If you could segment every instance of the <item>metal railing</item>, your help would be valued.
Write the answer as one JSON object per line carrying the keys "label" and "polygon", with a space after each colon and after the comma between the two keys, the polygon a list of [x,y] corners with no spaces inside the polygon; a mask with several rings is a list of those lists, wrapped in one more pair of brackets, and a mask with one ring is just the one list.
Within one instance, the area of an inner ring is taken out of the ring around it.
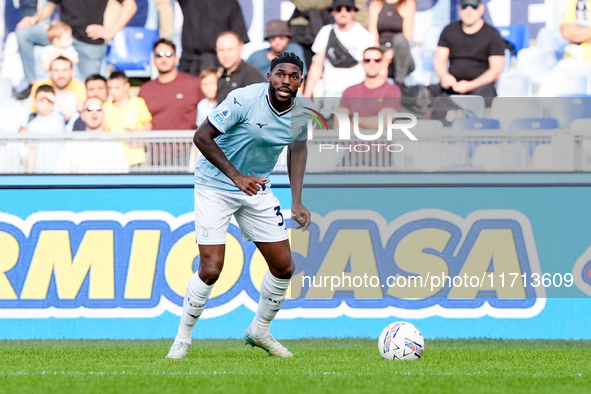
{"label": "metal railing", "polygon": [[[591,131],[576,131],[561,129],[528,131],[482,130],[461,131],[445,129],[413,131],[419,141],[410,141],[402,134],[392,141],[381,139],[373,141],[339,141],[337,131],[316,132],[313,140],[308,140],[308,154],[307,173],[357,172],[374,173],[397,172],[452,172],[473,171],[496,172],[560,172],[591,171]],[[152,131],[119,133],[101,132],[97,133],[81,132],[41,135],[28,133],[0,134],[0,174],[24,174],[29,173],[52,174],[135,173],[193,173],[199,153],[192,144],[193,131]],[[274,172],[285,173],[287,169],[286,155],[284,151]]]}

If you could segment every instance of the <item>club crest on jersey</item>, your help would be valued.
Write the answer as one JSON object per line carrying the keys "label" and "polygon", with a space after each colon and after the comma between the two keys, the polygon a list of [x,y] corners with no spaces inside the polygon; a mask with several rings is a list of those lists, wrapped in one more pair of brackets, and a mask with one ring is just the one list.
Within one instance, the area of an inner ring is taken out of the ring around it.
{"label": "club crest on jersey", "polygon": [[229,116],[230,114],[230,112],[227,108],[223,109],[213,116],[220,124],[223,124]]}

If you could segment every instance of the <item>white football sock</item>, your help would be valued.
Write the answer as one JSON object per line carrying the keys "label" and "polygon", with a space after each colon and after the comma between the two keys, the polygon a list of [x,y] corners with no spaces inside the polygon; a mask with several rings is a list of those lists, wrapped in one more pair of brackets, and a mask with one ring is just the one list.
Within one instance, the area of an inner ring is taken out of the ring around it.
{"label": "white football sock", "polygon": [[205,284],[199,277],[198,273],[195,273],[191,278],[187,286],[183,303],[183,308],[178,332],[175,341],[179,341],[191,344],[191,337],[193,329],[195,325],[202,313],[206,303],[211,293],[213,286]]}
{"label": "white football sock", "polygon": [[260,298],[255,317],[251,325],[251,331],[254,336],[260,338],[268,335],[271,322],[275,317],[286,297],[287,290],[290,283],[290,279],[279,279],[273,276],[269,270],[264,275],[260,291]]}

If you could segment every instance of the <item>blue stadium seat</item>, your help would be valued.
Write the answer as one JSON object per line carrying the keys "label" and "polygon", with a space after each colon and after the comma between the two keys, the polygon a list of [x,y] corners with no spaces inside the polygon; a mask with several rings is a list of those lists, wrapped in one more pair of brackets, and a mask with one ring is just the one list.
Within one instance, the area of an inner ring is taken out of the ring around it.
{"label": "blue stadium seat", "polygon": [[570,127],[573,120],[581,118],[587,118],[591,116],[591,97],[555,97],[552,101],[548,112],[548,116],[557,119],[561,128],[566,128]]}
{"label": "blue stadium seat", "polygon": [[107,64],[114,66],[116,70],[128,72],[128,76],[150,76],[151,55],[154,42],[158,40],[158,32],[155,30],[150,30],[140,27],[125,27],[114,37],[112,45],[108,48],[107,55]]}
{"label": "blue stadium seat", "polygon": [[427,30],[421,44],[421,48],[425,50],[435,51],[437,47],[442,30],[442,27],[434,27]]}
{"label": "blue stadium seat", "polygon": [[564,58],[564,48],[569,42],[563,38],[560,27],[542,27],[539,31],[536,40],[536,46],[545,52],[552,55],[558,60]]}
{"label": "blue stadium seat", "polygon": [[540,97],[553,97],[569,95],[586,95],[587,93],[588,79],[586,75],[578,75],[571,73],[554,72],[544,75],[540,84],[538,95]]}
{"label": "blue stadium seat", "polygon": [[500,129],[500,123],[497,119],[479,118],[461,118],[453,121],[451,127],[455,130],[471,130],[486,129],[484,130],[493,129]]}
{"label": "blue stadium seat", "polygon": [[503,97],[530,97],[533,93],[533,84],[530,78],[526,75],[514,73],[503,73],[497,81],[496,91],[498,96]]}
{"label": "blue stadium seat", "polygon": [[550,118],[526,118],[522,119],[517,119],[512,122],[509,129],[516,130],[529,130],[550,129],[554,129],[559,127],[558,119]]}
{"label": "blue stadium seat", "polygon": [[486,106],[484,97],[476,95],[451,95],[450,97],[452,101],[456,104],[461,107],[467,117],[476,118],[483,118],[484,116]]}
{"label": "blue stadium seat", "polygon": [[544,75],[551,71],[557,60],[552,56],[550,56],[541,49],[536,47],[522,49],[517,55],[516,65],[515,63],[516,72],[523,75],[527,75],[532,81],[533,85],[539,85]]}
{"label": "blue stadium seat", "polygon": [[517,54],[521,49],[529,47],[529,29],[527,25],[521,24],[512,24],[508,26],[496,27],[503,39],[504,39],[512,44],[514,48]]}
{"label": "blue stadium seat", "polygon": [[540,118],[544,116],[544,104],[540,98],[532,97],[495,97],[492,102],[490,114],[491,118],[499,120],[502,129],[509,129],[514,120],[522,118]]}

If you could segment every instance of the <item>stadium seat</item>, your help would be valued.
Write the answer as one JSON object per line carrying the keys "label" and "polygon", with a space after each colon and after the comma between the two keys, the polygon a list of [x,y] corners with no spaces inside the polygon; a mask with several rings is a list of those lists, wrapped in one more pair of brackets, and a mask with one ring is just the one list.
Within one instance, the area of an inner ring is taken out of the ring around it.
{"label": "stadium seat", "polygon": [[527,75],[531,80],[534,85],[539,85],[544,75],[550,72],[556,62],[555,58],[547,55],[541,48],[532,47],[522,49],[517,55],[517,59],[515,65],[515,69],[518,74]]}
{"label": "stadium seat", "polygon": [[516,130],[527,130],[550,129],[554,129],[559,127],[558,119],[550,118],[525,118],[521,119],[517,119],[512,122],[509,129]]}
{"label": "stadium seat", "polygon": [[[0,134],[17,134],[25,117],[28,113],[29,109],[27,101],[19,101],[9,98],[4,100],[0,101],[0,119],[3,119],[0,123]],[[22,171],[21,164],[25,162],[30,148],[25,144],[21,142],[6,142],[0,144],[0,173],[6,173],[15,174]]]}
{"label": "stadium seat", "polygon": [[107,64],[114,66],[116,70],[125,71],[128,76],[146,77],[150,76],[152,46],[158,38],[158,32],[155,30],[150,30],[140,27],[125,27],[114,37],[112,45],[107,49]]}
{"label": "stadium seat", "polygon": [[581,118],[589,118],[591,113],[591,98],[587,97],[554,97],[548,111],[548,116],[557,119],[561,128],[566,128],[570,127],[573,120]]}
{"label": "stadium seat", "polygon": [[484,97],[477,95],[451,95],[450,97],[453,102],[462,108],[467,117],[476,118],[483,118],[486,106]]}
{"label": "stadium seat", "polygon": [[[587,131],[591,130],[591,118],[581,118],[577,119],[574,119],[571,123],[570,128],[575,131]],[[588,116],[591,116],[591,114],[588,114]]]}
{"label": "stadium seat", "polygon": [[578,75],[570,73],[554,72],[544,75],[540,84],[538,95],[540,97],[554,97],[566,95],[586,95],[587,91],[588,79],[586,75]]}
{"label": "stadium seat", "polygon": [[500,129],[500,123],[497,119],[481,118],[461,118],[453,121],[451,127],[455,130],[475,130],[482,129],[486,130],[493,129]]}
{"label": "stadium seat", "polygon": [[421,49],[426,50],[435,51],[438,45],[439,39],[442,31],[442,27],[434,27],[427,30],[421,44]]}
{"label": "stadium seat", "polygon": [[509,129],[513,121],[520,118],[540,118],[544,116],[544,107],[543,103],[539,98],[531,97],[495,97],[492,102],[490,116],[491,118],[499,120],[502,129]]}
{"label": "stadium seat", "polygon": [[553,169],[553,149],[552,144],[546,143],[538,144],[535,148],[532,157],[532,166],[534,170],[541,171],[549,171]]}
{"label": "stadium seat", "polygon": [[12,97],[12,86],[10,81],[8,78],[0,77],[0,102],[3,100],[8,99]]}
{"label": "stadium seat", "polygon": [[503,73],[498,80],[496,87],[497,95],[501,97],[529,97],[533,95],[533,84],[530,78],[526,75],[514,73]]}
{"label": "stadium seat", "polygon": [[512,44],[515,51],[517,54],[521,49],[529,47],[529,29],[527,25],[521,24],[510,24],[512,25],[500,27],[498,25],[496,28],[499,32],[504,40],[505,40]]}
{"label": "stadium seat", "polygon": [[526,168],[527,158],[527,150],[525,145],[520,143],[512,143],[505,142],[501,143],[479,144],[474,150],[472,158],[472,165],[477,168],[489,171],[518,171]]}
{"label": "stadium seat", "polygon": [[536,40],[536,46],[544,52],[553,56],[557,60],[564,58],[564,48],[569,42],[563,38],[560,27],[542,27],[539,31]]}

